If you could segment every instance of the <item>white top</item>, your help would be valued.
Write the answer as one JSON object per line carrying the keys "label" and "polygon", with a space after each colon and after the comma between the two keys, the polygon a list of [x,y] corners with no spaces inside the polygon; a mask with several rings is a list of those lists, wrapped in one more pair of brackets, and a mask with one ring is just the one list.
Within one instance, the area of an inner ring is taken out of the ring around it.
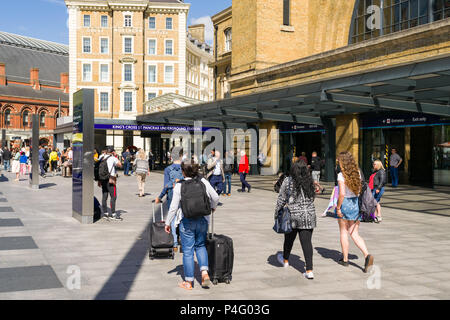
{"label": "white top", "polygon": [[111,176],[115,177],[116,175],[116,166],[119,161],[116,157],[109,155],[104,155],[104,154],[99,157],[99,161],[103,160],[104,156],[108,157],[106,161],[107,161],[108,169],[110,173]]}
{"label": "white top", "polygon": [[[352,198],[357,197],[347,186],[346,184],[345,186],[345,198]],[[339,173],[337,179],[337,181],[341,181],[345,183],[345,179],[342,173]],[[361,175],[360,173],[360,177],[361,179]]]}
{"label": "white top", "polygon": [[[176,183],[173,192],[173,196],[171,204],[165,224],[168,226],[170,226],[173,219],[176,217],[175,226],[176,226],[180,223],[184,216],[183,215],[181,207],[181,183]],[[216,209],[219,202],[219,197],[214,189],[206,179],[202,178],[201,181],[206,187],[206,191],[211,202],[211,209]],[[209,216],[205,216],[209,224]],[[185,178],[185,180],[189,180],[192,178]]]}
{"label": "white top", "polygon": [[71,149],[68,153],[68,159],[73,160],[73,152]]}
{"label": "white top", "polygon": [[221,160],[217,160],[213,174],[214,175],[221,175]]}

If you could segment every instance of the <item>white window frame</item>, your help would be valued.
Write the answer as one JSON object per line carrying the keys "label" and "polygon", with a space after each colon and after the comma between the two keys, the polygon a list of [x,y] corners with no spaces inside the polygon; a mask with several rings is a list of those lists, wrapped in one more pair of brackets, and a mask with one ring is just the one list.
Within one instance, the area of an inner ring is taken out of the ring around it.
{"label": "white window frame", "polygon": [[[224,30],[225,38],[225,52],[228,52],[232,50],[232,28],[226,28],[228,29]],[[230,35],[229,40],[227,36],[227,35],[229,33]]]}
{"label": "white window frame", "polygon": [[[111,96],[110,92],[106,91],[99,91],[99,112],[104,113],[105,113],[109,112],[110,108],[110,100],[111,102],[110,96]],[[107,110],[102,110],[102,102],[101,98],[102,94],[107,94],[108,96]]]}
{"label": "white window frame", "polygon": [[149,96],[150,94],[154,94],[155,95],[154,98],[158,97],[157,96],[157,92],[152,91],[148,91],[150,92],[147,92],[147,97],[146,95],[147,101],[150,100]]}
{"label": "white window frame", "polygon": [[[151,30],[156,30],[156,16],[150,16],[148,20],[149,28]],[[150,25],[150,19],[153,18],[155,22],[155,24],[154,28],[151,28]]]}
{"label": "white window frame", "polygon": [[[165,29],[167,30],[173,30],[173,18],[171,17],[166,17],[165,22]],[[170,18],[171,22],[171,28],[169,29],[167,27],[167,23]]]}
{"label": "white window frame", "polygon": [[[124,27],[132,27],[133,25],[133,17],[131,12],[125,12],[124,15]],[[128,15],[130,18],[130,25],[127,26],[127,19]]]}
{"label": "white window frame", "polygon": [[[93,75],[92,77],[93,72],[92,67],[92,63],[82,63],[82,82],[92,82],[92,81]],[[86,65],[89,65],[90,67],[90,75],[89,79],[85,78],[84,66]]]}
{"label": "white window frame", "polygon": [[[99,43],[99,50],[100,54],[109,54],[109,37],[100,37],[99,40],[100,40]],[[102,40],[107,40],[107,48],[106,52],[102,52]]]}
{"label": "white window frame", "polygon": [[[122,111],[125,113],[130,113],[134,112],[135,108],[135,100],[134,102],[135,95],[133,91],[126,90],[128,91],[123,91],[122,96],[123,94],[123,106]],[[125,97],[126,93],[130,93],[131,95],[132,100],[131,103],[131,110],[129,111],[125,110]]]}
{"label": "white window frame", "polygon": [[[173,56],[174,54],[174,40],[172,39],[165,39],[164,42],[164,55],[169,56]],[[172,53],[170,54],[167,53],[167,42],[170,41],[171,41],[172,45]]]}
{"label": "white window frame", "polygon": [[[130,36],[124,36],[123,39],[123,54],[133,54],[134,52],[134,37]],[[131,52],[126,52],[125,48],[126,48],[125,44],[125,40],[127,39],[131,39]]]}
{"label": "white window frame", "polygon": [[[122,77],[122,81],[125,82],[134,82],[134,64],[132,63],[125,63],[123,64],[122,73],[123,71]],[[125,67],[126,65],[130,65],[131,67],[131,81],[125,79]]]}
{"label": "white window frame", "polygon": [[[105,63],[100,63],[99,66],[99,82],[109,82],[110,80],[110,71],[109,64]],[[102,79],[102,66],[107,66],[108,70],[107,71],[107,79],[105,80]]]}
{"label": "white window frame", "polygon": [[[91,15],[89,14],[83,14],[83,27],[87,27],[85,28],[91,27],[92,19],[91,20]],[[86,25],[86,22],[85,18],[88,17],[89,17],[89,25]]]}
{"label": "white window frame", "polygon": [[[84,36],[82,38],[82,53],[89,54],[93,53],[92,52],[92,37]],[[85,51],[85,47],[84,44],[85,39],[89,39],[89,43],[90,51],[88,52]]]}
{"label": "white window frame", "polygon": [[[147,51],[148,55],[157,55],[157,42],[158,42],[156,38],[149,38],[147,44],[148,42],[148,49]],[[155,53],[153,54],[150,53],[150,41],[154,41],[155,43]]]}
{"label": "white window frame", "polygon": [[[150,83],[154,84],[158,82],[158,68],[157,64],[147,64],[147,82]],[[150,81],[150,68],[151,66],[155,67],[155,80],[154,82]]]}
{"label": "white window frame", "polygon": [[[109,23],[109,19],[108,15],[101,15],[100,18],[100,26],[103,28],[108,28]],[[106,19],[106,26],[103,25],[103,20],[104,16]]]}
{"label": "white window frame", "polygon": [[[164,64],[164,83],[167,84],[175,84],[175,68],[174,64]],[[172,67],[172,82],[168,82],[167,79],[166,74],[167,76],[166,67]]]}

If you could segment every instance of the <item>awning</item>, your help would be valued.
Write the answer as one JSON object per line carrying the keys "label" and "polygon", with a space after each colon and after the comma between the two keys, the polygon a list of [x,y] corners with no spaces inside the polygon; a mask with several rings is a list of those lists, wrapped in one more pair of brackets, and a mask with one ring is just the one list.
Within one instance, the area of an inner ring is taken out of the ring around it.
{"label": "awning", "polygon": [[323,117],[333,117],[344,114],[362,113],[374,111],[387,111],[391,110],[424,113],[446,117],[450,117],[450,56],[433,60],[420,62],[394,67],[315,82],[305,83],[284,88],[267,91],[206,103],[160,112],[142,115],[136,118],[138,123],[152,123],[194,125],[194,121],[202,121],[204,126],[223,128],[246,128],[251,124],[269,121],[322,125]]}

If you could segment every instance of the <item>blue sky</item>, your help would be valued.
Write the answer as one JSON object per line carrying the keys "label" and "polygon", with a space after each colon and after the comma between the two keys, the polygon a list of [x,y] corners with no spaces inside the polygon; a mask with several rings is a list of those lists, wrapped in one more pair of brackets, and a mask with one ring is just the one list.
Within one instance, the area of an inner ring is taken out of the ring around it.
{"label": "blue sky", "polygon": [[[63,0],[1,0],[0,17],[0,30],[3,31],[32,37],[61,43],[68,44],[68,31],[66,22],[68,17],[67,10]],[[188,20],[188,24],[204,23],[209,25],[209,34],[206,35],[212,45],[212,25],[207,17],[219,12],[231,5],[232,0],[186,0],[186,2],[191,4]]]}

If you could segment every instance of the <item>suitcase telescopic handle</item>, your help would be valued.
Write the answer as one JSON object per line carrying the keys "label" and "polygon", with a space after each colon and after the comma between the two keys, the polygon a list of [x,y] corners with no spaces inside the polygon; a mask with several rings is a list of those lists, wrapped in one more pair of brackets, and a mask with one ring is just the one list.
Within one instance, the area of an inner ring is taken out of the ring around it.
{"label": "suitcase telescopic handle", "polygon": [[[157,222],[155,216],[155,200],[153,200],[152,203],[153,218],[153,222],[155,223]],[[161,202],[161,221],[165,220],[164,219],[163,202]]]}

